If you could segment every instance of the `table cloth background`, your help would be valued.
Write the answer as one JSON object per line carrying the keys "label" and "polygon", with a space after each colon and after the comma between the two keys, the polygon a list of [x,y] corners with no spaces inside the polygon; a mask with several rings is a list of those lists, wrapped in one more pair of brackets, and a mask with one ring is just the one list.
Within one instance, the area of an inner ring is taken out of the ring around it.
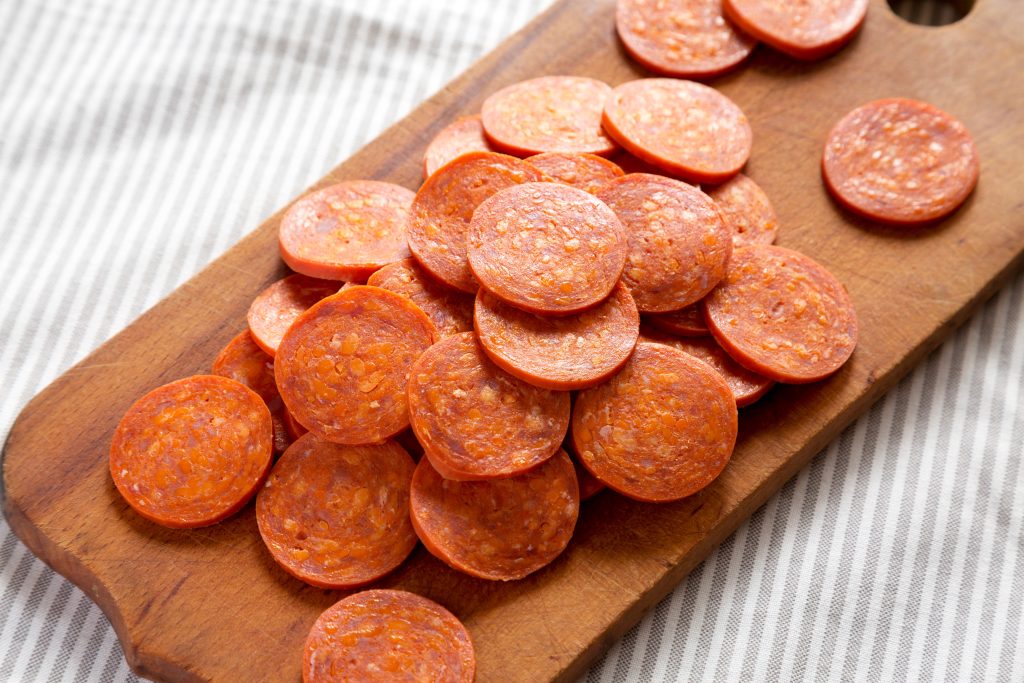
{"label": "table cloth background", "polygon": [[[436,90],[548,4],[547,0],[344,0],[148,0],[3,0],[0,14],[0,437],[32,394],[189,277],[329,169]],[[1024,680],[1022,522],[1024,279],[1018,276],[949,341],[819,456],[597,663],[585,680],[604,683],[641,680]],[[106,618],[82,593],[43,565],[0,522],[0,681],[134,681]]]}

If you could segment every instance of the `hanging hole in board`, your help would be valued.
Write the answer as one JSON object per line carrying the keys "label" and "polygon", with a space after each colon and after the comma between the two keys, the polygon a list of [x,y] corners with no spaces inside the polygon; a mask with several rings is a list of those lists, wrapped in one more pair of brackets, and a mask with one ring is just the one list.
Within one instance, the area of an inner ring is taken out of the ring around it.
{"label": "hanging hole in board", "polygon": [[928,26],[940,26],[955,23],[966,17],[975,4],[975,0],[887,0],[888,4],[896,15],[911,23]]}

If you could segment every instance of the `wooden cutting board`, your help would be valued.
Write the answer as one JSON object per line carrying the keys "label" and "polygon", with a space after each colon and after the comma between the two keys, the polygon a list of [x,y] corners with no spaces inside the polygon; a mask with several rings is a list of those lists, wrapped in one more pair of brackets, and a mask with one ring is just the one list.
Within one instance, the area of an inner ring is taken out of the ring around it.
{"label": "wooden cutting board", "polygon": [[[664,506],[640,504],[606,492],[585,506],[573,543],[554,564],[520,582],[505,584],[475,580],[449,570],[421,548],[381,586],[407,588],[443,603],[465,621],[477,645],[480,682],[570,681],[839,433],[952,331],[1021,264],[1024,251],[1024,59],[1024,14],[1013,0],[980,0],[965,21],[943,28],[916,27],[895,17],[883,0],[873,0],[864,30],[844,51],[820,63],[801,64],[760,47],[746,67],[713,83],[741,106],[752,121],[755,144],[748,172],[768,191],[781,219],[779,243],[806,252],[825,264],[848,286],[861,320],[861,345],[841,373],[817,385],[776,387],[764,401],[742,412],[740,438],[733,460],[712,487],[689,499]],[[110,616],[133,670],[159,681],[298,681],[303,638],[318,613],[343,595],[307,587],[277,568],[259,540],[252,507],[221,525],[194,531],[171,531],[143,521],[118,497],[106,470],[112,429],[131,402],[156,385],[207,369],[220,348],[245,325],[245,312],[254,295],[285,272],[276,252],[278,212],[236,246],[36,396],[20,415],[7,441],[3,466],[4,512],[17,535],[43,560],[81,587]],[[838,118],[857,105],[889,95],[924,99],[962,119],[978,141],[982,168],[980,185],[962,210],[940,225],[922,230],[882,229],[838,211],[822,187],[818,166],[824,135]],[[581,74],[615,83],[645,75],[627,59],[614,37],[612,0],[562,0],[316,185],[352,178],[377,178],[417,188],[422,150],[435,132],[458,115],[476,112],[484,96],[510,82],[546,74]]]}

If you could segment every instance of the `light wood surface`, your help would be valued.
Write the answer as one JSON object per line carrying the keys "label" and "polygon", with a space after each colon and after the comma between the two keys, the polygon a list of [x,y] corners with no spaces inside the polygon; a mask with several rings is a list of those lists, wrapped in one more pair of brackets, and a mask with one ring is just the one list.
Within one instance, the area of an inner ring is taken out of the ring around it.
{"label": "light wood surface", "polygon": [[[840,432],[951,332],[1021,264],[1024,251],[1024,80],[1021,76],[1024,16],[1013,0],[979,0],[966,20],[940,29],[914,26],[894,17],[883,0],[873,0],[864,30],[843,52],[815,64],[798,63],[761,47],[745,67],[712,83],[736,101],[751,119],[755,143],[747,172],[767,190],[781,218],[780,244],[802,250],[825,264],[849,288],[861,321],[861,344],[843,371],[817,385],[777,387],[760,403],[742,411],[740,440],[732,461],[714,485],[688,500],[666,505],[639,504],[605,492],[585,506],[573,543],[553,565],[520,582],[506,584],[477,581],[447,569],[421,548],[381,586],[406,588],[441,602],[466,622],[477,646],[480,682],[570,681]],[[342,595],[305,586],[276,567],[258,537],[252,506],[221,525],[194,531],[169,531],[140,519],[117,495],[106,469],[110,436],[123,411],[142,393],[167,381],[207,370],[218,350],[243,327],[250,299],[285,272],[275,246],[280,211],[199,274],[37,395],[16,421],[4,450],[4,511],[14,531],[39,557],[80,586],[111,618],[134,670],[160,681],[298,681],[303,637],[318,614]],[[979,188],[960,211],[938,226],[920,230],[882,229],[838,211],[822,187],[818,166],[823,139],[832,124],[856,105],[889,95],[926,99],[963,120],[979,144],[982,170]],[[484,96],[510,82],[545,74],[582,74],[615,83],[645,75],[627,59],[614,37],[612,0],[563,0],[318,183],[361,177],[390,180],[414,189],[419,185],[422,149],[437,130],[458,115],[476,112]]]}

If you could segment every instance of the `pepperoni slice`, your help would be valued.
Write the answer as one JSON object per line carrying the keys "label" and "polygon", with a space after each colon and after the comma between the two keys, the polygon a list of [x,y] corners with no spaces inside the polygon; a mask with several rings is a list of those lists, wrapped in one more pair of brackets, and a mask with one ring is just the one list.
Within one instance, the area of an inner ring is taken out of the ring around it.
{"label": "pepperoni slice", "polygon": [[575,403],[572,422],[572,439],[581,462],[608,487],[637,500],[652,502],[672,501],[694,494],[715,479],[730,459],[737,435],[738,421],[737,408],[732,392],[721,375],[705,363],[673,347],[641,342],[622,371],[605,384],[580,392]]}
{"label": "pepperoni slice", "polygon": [[273,283],[256,297],[250,306],[247,316],[247,320],[253,341],[265,352],[273,357],[284,334],[298,316],[320,300],[337,292],[339,287],[336,282],[318,279],[299,274],[295,274]]}
{"label": "pepperoni slice", "polygon": [[441,130],[428,145],[424,157],[424,177],[427,178],[444,165],[464,154],[476,151],[494,151],[484,134],[480,115],[460,117]]}
{"label": "pepperoni slice", "polygon": [[256,491],[271,466],[273,432],[270,412],[260,396],[235,380],[215,375],[198,375],[169,383],[147,393],[131,406],[115,429],[110,449],[109,466],[115,486],[132,508],[146,519],[171,528],[195,528],[217,523],[240,510]]}
{"label": "pepperoni slice", "polygon": [[756,45],[756,40],[739,31],[723,17],[721,0],[664,0],[657,2],[646,0],[618,0],[616,12],[616,29],[627,52],[647,69],[668,76],[688,78],[706,78],[722,74],[734,68],[747,58]]}
{"label": "pepperoni slice", "polygon": [[576,315],[556,318],[544,317],[522,311],[481,290],[477,297],[474,319],[479,342],[494,363],[519,379],[539,387],[565,391],[585,388],[600,383],[619,370],[629,357],[637,340],[639,328],[639,315],[628,291],[620,282],[606,301],[596,307]]}
{"label": "pepperoni slice", "polygon": [[636,157],[690,181],[714,183],[723,182],[739,172],[749,158],[752,144],[752,131],[744,114],[733,101],[710,87],[690,81],[652,78],[630,81],[617,86],[606,102],[603,118],[605,128],[611,136]]}
{"label": "pepperoni slice", "polygon": [[887,99],[872,102],[855,109],[838,122],[829,135],[824,151],[822,165],[824,179],[831,193],[844,207],[870,219],[891,224],[916,224],[938,220],[957,209],[974,189],[979,175],[979,157],[973,141],[964,125],[952,116],[924,102],[906,99]]}
{"label": "pepperoni slice", "polygon": [[673,334],[685,336],[705,336],[711,334],[705,322],[701,306],[698,302],[677,311],[646,315],[645,319],[659,329]]}
{"label": "pepperoni slice", "polygon": [[661,176],[644,174],[629,174],[606,185],[597,195],[618,217],[627,230],[628,250],[621,281],[628,287],[640,312],[664,312],[677,310],[700,300],[724,277],[732,246],[731,232],[722,219],[719,211],[711,199],[701,191],[685,183]]}
{"label": "pepperoni slice", "polygon": [[406,259],[389,265],[374,273],[367,281],[368,285],[376,286],[405,296],[414,302],[432,321],[441,337],[445,337],[472,330],[473,298],[461,292],[454,291],[431,276],[413,259]]}
{"label": "pepperoni slice", "polygon": [[273,371],[273,358],[260,348],[253,339],[249,331],[245,330],[230,341],[216,358],[211,368],[212,374],[230,378],[241,383],[255,392],[262,398],[271,412],[273,427],[273,449],[275,453],[283,453],[295,437],[291,437],[284,415],[285,411],[276,386]]}
{"label": "pepperoni slice", "polygon": [[523,183],[544,181],[545,177],[542,172],[526,162],[507,155],[484,152],[472,152],[455,159],[430,176],[417,193],[411,209],[411,219],[408,232],[408,245],[417,261],[431,274],[450,286],[469,293],[475,293],[479,286],[469,268],[466,253],[466,236],[472,216],[477,206],[500,190]]}
{"label": "pepperoni slice", "polygon": [[474,648],[468,632],[455,616],[435,602],[405,591],[391,590],[368,590],[345,598],[323,612],[314,624],[306,640],[303,662],[303,683],[339,683],[343,681],[359,681],[365,683],[392,683],[396,681],[432,681],[448,683],[473,683],[476,663]]}
{"label": "pepperoni slice", "polygon": [[722,0],[722,8],[725,16],[733,21],[743,31],[776,49],[799,59],[812,60],[821,58],[837,50],[850,40],[860,27],[866,15],[868,0],[817,0],[813,2],[793,2],[789,0]]}
{"label": "pepperoni slice", "polygon": [[316,278],[363,281],[376,270],[385,265],[409,256],[406,235],[410,206],[415,194],[406,188],[389,183],[369,180],[356,180],[339,183],[305,195],[293,204],[282,219],[279,232],[279,244],[282,257],[287,265],[297,272]]}
{"label": "pepperoni slice", "polygon": [[604,185],[615,178],[623,175],[624,171],[618,165],[607,159],[591,154],[577,154],[550,152],[529,157],[527,161],[556,181],[595,194]]}
{"label": "pepperoni slice", "polygon": [[601,123],[601,108],[611,89],[607,84],[591,78],[568,76],[548,76],[523,81],[506,87],[490,95],[482,105],[482,122],[485,133],[492,145],[505,152],[520,156],[549,152],[608,154],[617,148],[616,143],[603,131]]}
{"label": "pepperoni slice", "polygon": [[753,245],[735,250],[727,277],[704,301],[707,324],[716,340],[739,363],[753,371],[780,382],[803,383],[820,380],[838,370],[851,355],[857,342],[858,324],[854,307],[843,285],[822,266],[804,254],[778,246]]}
{"label": "pepperoni slice", "polygon": [[640,335],[643,341],[665,344],[682,351],[703,361],[720,373],[730,388],[736,400],[737,407],[743,407],[753,403],[765,395],[774,384],[772,380],[746,369],[735,361],[711,337],[681,338],[646,330]]}
{"label": "pepperoni slice", "polygon": [[433,325],[423,312],[406,297],[376,287],[356,286],[322,300],[300,316],[282,339],[275,361],[275,378],[284,403],[291,414],[301,425],[324,440],[346,444],[374,443],[395,435],[409,425],[405,387],[410,369],[421,353],[433,343],[436,333]]}
{"label": "pepperoni slice", "polygon": [[725,183],[717,186],[704,188],[705,192],[711,197],[721,211],[726,223],[732,230],[732,238],[734,246],[742,246],[750,244],[770,244],[775,241],[778,229],[777,217],[773,207],[764,191],[752,179],[741,173]]}
{"label": "pepperoni slice", "polygon": [[444,479],[424,457],[420,462],[413,477],[411,497],[412,522],[418,536],[430,552],[453,568],[479,578],[504,581],[520,579],[551,563],[567,547],[579,513],[579,490],[573,466],[567,454],[561,450],[538,467],[514,477],[481,481],[456,481]]}
{"label": "pepperoni slice", "polygon": [[426,351],[413,366],[408,385],[409,412],[413,429],[435,469],[445,478],[463,480],[511,476],[532,468],[554,455],[568,430],[570,407],[569,395],[532,386],[515,378],[492,363],[480,348],[472,331],[442,340]]}
{"label": "pepperoni slice", "polygon": [[541,313],[567,315],[592,307],[606,298],[619,279],[626,257],[626,241],[623,227],[614,213],[593,195],[575,188],[551,183],[528,183],[503,190],[481,204],[473,215],[468,234],[469,265],[481,285],[496,296],[524,310]]}
{"label": "pepperoni slice", "polygon": [[332,589],[351,588],[371,582],[393,570],[409,555],[417,541],[408,516],[410,486],[415,465],[406,451],[393,440],[374,445],[351,446],[325,442],[308,433],[296,441],[278,460],[264,486],[257,495],[256,516],[261,537],[276,562],[291,575],[314,586]]}

